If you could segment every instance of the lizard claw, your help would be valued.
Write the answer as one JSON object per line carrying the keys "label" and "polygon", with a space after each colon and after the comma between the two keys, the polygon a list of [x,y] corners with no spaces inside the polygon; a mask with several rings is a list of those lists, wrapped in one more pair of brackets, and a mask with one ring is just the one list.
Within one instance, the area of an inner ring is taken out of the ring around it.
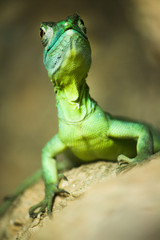
{"label": "lizard claw", "polygon": [[[30,217],[35,218],[40,214],[42,214],[46,211],[44,210],[47,209],[47,213],[50,217],[52,213],[52,211],[53,203],[56,195],[62,194],[66,194],[69,195],[70,193],[63,189],[59,189],[56,185],[51,184],[47,186],[46,187],[46,193],[45,197],[42,201],[37,204],[33,206],[29,209],[29,213]],[[37,211],[35,210],[40,209]]]}
{"label": "lizard claw", "polygon": [[126,156],[122,154],[120,155],[119,155],[117,159],[120,166],[123,165],[125,165],[131,162],[133,160],[131,159]]}
{"label": "lizard claw", "polygon": [[59,174],[58,175],[58,179],[59,183],[63,178],[63,180],[68,181],[67,177],[63,174],[61,173]]}
{"label": "lizard claw", "polygon": [[122,154],[120,155],[119,155],[117,159],[118,161],[119,166],[116,170],[116,173],[117,175],[122,174],[128,171],[134,167],[138,164],[137,158],[130,158]]}
{"label": "lizard claw", "polygon": [[[34,219],[35,217],[36,219],[38,215],[43,212],[43,207],[45,210],[46,205],[45,202],[45,198],[44,200],[33,206],[29,209],[29,216]],[[39,211],[35,212],[36,209],[40,208],[41,206],[41,209]]]}
{"label": "lizard claw", "polygon": [[128,163],[124,164],[124,163],[120,165],[116,170],[116,174],[119,175],[125,173],[130,170],[138,164],[133,163],[127,164]]}
{"label": "lizard claw", "polygon": [[63,189],[58,189],[58,193],[57,191],[58,194],[62,193],[65,194],[70,195],[70,193]]}

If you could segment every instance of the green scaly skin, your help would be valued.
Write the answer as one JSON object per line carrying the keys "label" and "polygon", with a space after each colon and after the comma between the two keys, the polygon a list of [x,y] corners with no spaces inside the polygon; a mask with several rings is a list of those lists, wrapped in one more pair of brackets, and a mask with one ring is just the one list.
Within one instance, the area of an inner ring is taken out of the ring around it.
{"label": "green scaly skin", "polygon": [[86,83],[86,79],[91,63],[91,48],[86,33],[86,29],[82,20],[76,13],[59,22],[45,22],[41,24],[40,33],[44,48],[43,57],[44,64],[48,72],[48,76],[53,84],[56,95],[59,124],[59,131],[46,145],[42,151],[42,168],[45,185],[45,198],[38,204],[30,208],[29,213],[31,217],[35,217],[46,209],[48,214],[51,214],[53,199],[57,193],[68,193],[64,190],[58,188],[58,178],[57,165],[55,157],[68,147],[77,157],[85,162],[101,159],[105,160],[118,161],[121,169],[141,163],[154,153],[160,150],[160,133],[151,128],[147,125],[140,123],[114,118],[109,114],[104,112],[96,102],[89,96],[89,89]]}

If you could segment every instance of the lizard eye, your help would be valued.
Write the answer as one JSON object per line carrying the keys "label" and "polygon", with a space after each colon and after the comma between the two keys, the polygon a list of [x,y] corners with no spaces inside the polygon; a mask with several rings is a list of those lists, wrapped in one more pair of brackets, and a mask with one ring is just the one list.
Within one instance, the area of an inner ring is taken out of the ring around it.
{"label": "lizard eye", "polygon": [[45,34],[45,32],[41,27],[40,29],[40,37],[43,38]]}
{"label": "lizard eye", "polygon": [[84,27],[84,21],[81,19],[78,20],[78,24],[80,27]]}
{"label": "lizard eye", "polygon": [[80,18],[80,22],[83,26],[84,25],[84,21],[81,19]]}
{"label": "lizard eye", "polygon": [[86,28],[84,24],[84,21],[81,19],[79,19],[78,22],[78,24],[81,30],[86,34]]}

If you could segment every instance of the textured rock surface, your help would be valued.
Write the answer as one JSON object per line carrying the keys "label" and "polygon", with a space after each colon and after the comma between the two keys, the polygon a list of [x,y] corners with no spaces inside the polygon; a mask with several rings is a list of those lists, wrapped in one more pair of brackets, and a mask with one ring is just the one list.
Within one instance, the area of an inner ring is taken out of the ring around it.
{"label": "textured rock surface", "polygon": [[26,240],[30,239],[35,240],[48,239],[46,240],[55,239],[60,240],[85,239],[89,240],[104,239],[137,239],[141,240],[160,239],[160,233],[159,226],[160,216],[160,156],[156,155],[153,160],[142,166],[133,169],[125,174],[118,176],[114,175],[117,164],[104,162],[100,162],[84,165],[78,168],[75,168],[65,173],[69,181],[61,181],[60,186],[64,188],[71,193],[69,197],[56,197],[53,212],[53,219],[50,219],[45,215],[33,220],[28,217],[28,208],[42,198],[44,193],[43,183],[40,181],[34,186],[26,191],[20,198],[15,201],[13,205],[2,219],[0,223],[1,227],[1,235],[0,239],[19,239]]}
{"label": "textured rock surface", "polygon": [[[6,214],[0,221],[0,239],[15,239],[17,236],[17,239],[29,239],[33,232],[37,231],[44,223],[49,221],[47,216],[37,218],[37,219],[33,220],[29,218],[28,211],[29,207],[35,204],[43,199],[44,193],[44,188],[43,181],[39,181],[39,182],[29,189],[25,191],[25,193],[15,201],[13,205]],[[96,162],[98,163],[93,163],[80,166],[79,168],[74,168],[64,174],[68,179],[68,181],[61,180],[60,187],[70,192],[70,197],[63,197],[57,196],[55,200],[53,212],[54,217],[58,215],[62,210],[64,208],[69,204],[67,203],[74,200],[79,199],[82,194],[90,189],[94,185],[99,182],[102,182],[107,179],[115,176],[115,169],[117,166],[117,164],[104,162]]]}
{"label": "textured rock surface", "polygon": [[48,240],[54,239],[59,240],[78,240],[82,239],[93,240],[101,239],[124,240],[148,240],[152,239],[156,240],[160,239],[160,231],[159,227],[160,217],[160,159],[156,159],[142,167],[134,169],[126,174],[115,178],[109,179],[102,183],[100,183],[93,187],[78,200],[71,203],[61,213],[55,220],[48,223],[46,225],[40,232],[31,239],[38,240],[42,240],[46,238]]}

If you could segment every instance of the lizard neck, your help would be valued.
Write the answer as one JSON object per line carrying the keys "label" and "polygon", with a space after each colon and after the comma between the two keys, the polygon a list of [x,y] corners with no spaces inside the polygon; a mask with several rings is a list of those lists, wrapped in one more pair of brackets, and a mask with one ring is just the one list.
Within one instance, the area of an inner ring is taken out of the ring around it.
{"label": "lizard neck", "polygon": [[90,97],[89,92],[89,88],[87,84],[86,83],[85,79],[80,80],[82,81],[77,81],[77,79],[73,78],[75,79],[70,79],[70,83],[65,86],[57,86],[55,85],[56,98],[57,102],[58,116],[59,120],[61,120],[70,123],[74,123],[82,121],[87,116],[92,112],[94,111],[96,106],[96,102]]}

